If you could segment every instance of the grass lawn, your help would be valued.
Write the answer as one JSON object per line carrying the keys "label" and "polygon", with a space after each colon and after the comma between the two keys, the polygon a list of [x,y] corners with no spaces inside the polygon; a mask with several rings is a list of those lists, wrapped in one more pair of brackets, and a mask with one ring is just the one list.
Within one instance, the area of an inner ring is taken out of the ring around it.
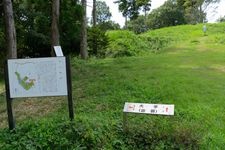
{"label": "grass lawn", "polygon": [[[94,60],[83,61],[76,58],[72,58],[72,69],[73,93],[75,105],[75,119],[74,123],[76,127],[74,133],[80,133],[75,136],[82,138],[80,148],[77,144],[77,149],[84,147],[84,148],[103,149],[223,149],[225,146],[225,115],[224,111],[225,101],[225,45],[221,43],[212,42],[216,35],[203,36],[199,33],[184,42],[178,42],[172,46],[165,49],[161,53],[147,55],[143,57],[136,57]],[[15,107],[23,106],[15,113],[21,113],[18,116],[18,126],[23,126],[17,130],[21,136],[29,139],[28,136],[48,139],[52,126],[60,126],[60,118],[66,118],[68,114],[66,107],[67,106],[65,98],[44,98],[40,100],[15,100]],[[175,104],[175,115],[170,117],[147,115],[140,115],[128,114],[129,131],[125,134],[122,129],[123,117],[122,110],[125,102],[161,103],[170,104]],[[0,115],[2,127],[6,127],[6,123],[2,123],[2,116],[5,112],[4,94],[0,94]],[[36,127],[33,123],[25,122],[31,117],[32,122],[37,122],[37,120],[44,120],[40,127]],[[36,113],[25,113],[27,107],[31,109],[36,109]],[[0,137],[0,145],[8,142]],[[31,131],[25,130],[26,126],[32,126]],[[1,81],[0,92],[4,89]],[[2,129],[2,133],[6,134],[7,131]],[[37,134],[45,131],[47,135],[43,134]],[[36,136],[30,133],[37,132]],[[53,125],[48,124],[53,121]],[[27,132],[20,134],[24,130]],[[55,124],[54,119],[58,120]],[[41,131],[35,131],[40,128]]]}
{"label": "grass lawn", "polygon": [[[139,57],[111,59],[91,61],[87,63],[76,63],[74,66],[75,71],[74,76],[75,94],[77,98],[76,105],[77,115],[81,116],[98,118],[102,120],[114,121],[118,122],[122,119],[121,113],[124,102],[135,102],[175,104],[175,117],[145,116],[133,116],[134,120],[132,125],[141,126],[142,122],[152,122],[156,125],[148,130],[162,130],[158,128],[165,128],[166,131],[171,129],[167,129],[172,127],[171,132],[177,132],[178,136],[186,138],[185,135],[198,139],[201,148],[219,149],[225,147],[225,113],[223,112],[225,103],[224,92],[225,94],[225,45],[212,42],[210,43],[212,36],[204,36],[197,34],[194,39],[179,43],[166,49],[159,54],[155,54],[144,57]],[[163,124],[163,127],[158,124]]]}
{"label": "grass lawn", "polygon": [[[223,112],[225,103],[224,98],[225,88],[225,60],[225,50],[221,49],[220,46],[215,46],[215,49],[205,50],[201,47],[201,43],[194,45],[190,45],[190,47],[185,47],[181,45],[167,49],[164,53],[140,58],[125,58],[91,62],[83,66],[75,66],[77,72],[75,78],[75,85],[77,101],[76,105],[77,115],[82,116],[91,117],[112,121],[112,117],[115,121],[121,120],[121,112],[125,101],[138,102],[175,104],[175,116],[170,118],[147,116],[142,120],[149,121],[156,119],[158,124],[162,123],[165,127],[155,127],[150,130],[161,128],[168,128],[167,123],[172,126],[174,132],[184,132],[184,134],[191,134],[188,132],[193,132],[195,138],[199,138],[200,142],[205,148],[209,147],[214,148],[216,147],[221,148],[225,145],[225,126],[223,125],[225,121],[225,115]],[[136,121],[134,125],[141,126],[140,121]],[[140,116],[134,116],[136,120]],[[204,37],[201,41],[203,43]]]}

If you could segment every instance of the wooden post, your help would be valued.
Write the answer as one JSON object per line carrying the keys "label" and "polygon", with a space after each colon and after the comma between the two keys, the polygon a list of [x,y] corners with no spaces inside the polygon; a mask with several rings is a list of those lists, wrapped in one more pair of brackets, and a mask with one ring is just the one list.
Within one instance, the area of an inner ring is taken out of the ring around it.
{"label": "wooden post", "polygon": [[7,107],[8,121],[9,129],[12,130],[15,128],[15,123],[13,115],[12,104],[12,100],[14,99],[10,98],[9,80],[8,73],[8,64],[6,60],[4,73],[5,75],[5,83],[6,99]]}
{"label": "wooden post", "polygon": [[73,106],[72,91],[72,87],[71,76],[70,61],[69,57],[66,57],[66,63],[67,79],[67,84],[68,96],[67,94],[68,100],[69,116],[71,121],[74,120],[74,113]]}
{"label": "wooden post", "polygon": [[128,117],[126,112],[123,112],[123,128],[124,132],[127,132],[128,130],[128,124],[127,117]]}

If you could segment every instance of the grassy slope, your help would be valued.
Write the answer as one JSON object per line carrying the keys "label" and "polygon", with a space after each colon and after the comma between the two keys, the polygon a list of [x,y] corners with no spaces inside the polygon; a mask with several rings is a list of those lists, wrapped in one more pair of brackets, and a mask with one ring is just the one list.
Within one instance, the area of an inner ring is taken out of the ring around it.
{"label": "grassy slope", "polygon": [[[78,81],[88,78],[90,79],[81,91],[86,92],[84,99],[90,101],[92,104],[97,103],[91,113],[96,114],[106,113],[108,118],[108,109],[111,111],[121,112],[121,110],[125,101],[156,103],[174,103],[176,106],[176,114],[171,124],[175,124],[181,128],[195,128],[193,132],[199,133],[201,143],[203,147],[220,148],[225,147],[225,126],[223,125],[225,120],[225,114],[223,113],[225,85],[225,78],[224,74],[225,70],[225,48],[224,41],[225,35],[224,24],[208,24],[207,36],[203,36],[202,30],[202,25],[190,26],[182,26],[157,30],[141,35],[142,36],[166,36],[170,37],[174,45],[166,49],[160,54],[137,58],[127,58],[99,61],[89,65],[92,70],[88,70],[86,75]],[[105,111],[101,112],[97,110],[100,106],[109,108]],[[84,68],[90,68],[85,65]]]}
{"label": "grassy slope", "polygon": [[[183,26],[163,29],[140,35],[145,37],[150,36],[169,36],[173,35],[173,45],[168,47],[158,54],[153,54],[143,57],[137,57],[97,60],[91,60],[87,62],[81,61],[74,58],[73,63],[73,82],[76,118],[75,122],[83,122],[90,130],[86,131],[83,138],[92,135],[96,141],[96,148],[103,147],[107,149],[120,147],[125,149],[138,148],[156,148],[161,149],[170,148],[172,149],[177,147],[181,148],[222,149],[225,145],[225,128],[224,124],[225,120],[225,114],[223,113],[225,102],[224,98],[225,88],[225,51],[224,38],[224,24],[218,25],[208,25],[208,36],[202,36],[201,25],[195,26]],[[130,131],[126,134],[122,133],[122,112],[123,106],[125,101],[134,102],[161,103],[175,103],[175,117],[170,117],[139,115],[129,115],[129,123]],[[61,117],[67,115],[66,110],[59,109],[58,115]],[[50,117],[57,118],[56,115],[50,114]],[[4,99],[0,96],[0,105]],[[43,104],[48,106],[53,104]],[[30,137],[30,131],[27,131]],[[0,107],[2,113],[3,108]],[[46,129],[42,129],[44,133]]]}

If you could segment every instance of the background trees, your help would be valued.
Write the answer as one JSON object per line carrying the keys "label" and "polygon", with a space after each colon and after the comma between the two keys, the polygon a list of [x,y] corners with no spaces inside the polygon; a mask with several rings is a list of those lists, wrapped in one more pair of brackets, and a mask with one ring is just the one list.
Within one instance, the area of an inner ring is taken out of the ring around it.
{"label": "background trees", "polygon": [[118,0],[114,2],[117,3],[118,3],[119,7],[119,12],[120,10],[125,18],[125,25],[126,27],[127,19],[128,18],[130,18],[128,19],[133,20],[137,18],[139,14],[139,12],[143,7],[143,9],[145,13],[146,14],[150,9],[151,4],[151,0]]}
{"label": "background trees", "polygon": [[15,17],[16,26],[18,41],[17,39],[18,49],[18,57],[27,57],[25,56],[33,57],[50,56],[51,48],[51,15],[51,2],[50,2],[43,0],[36,1],[28,0],[24,0],[18,1],[18,0],[13,2],[14,7]]}
{"label": "background trees", "polygon": [[109,30],[119,29],[120,28],[119,25],[110,20],[111,18],[111,13],[109,9],[109,8],[104,1],[98,1],[94,2],[93,0],[92,22],[92,27],[89,27],[88,30],[88,49],[90,54],[96,56],[100,57],[104,57],[104,51],[106,50],[107,46],[109,43],[108,38],[106,35],[106,31]]}
{"label": "background trees", "polygon": [[[50,56],[52,47],[51,42],[53,37],[57,39],[56,41],[61,45],[65,54],[73,54],[80,55],[80,46],[81,40],[80,35],[82,30],[81,26],[85,16],[82,19],[83,13],[83,9],[86,5],[82,6],[81,1],[73,0],[61,1],[60,6],[60,16],[54,20],[58,26],[58,34],[51,36],[51,26],[54,21],[52,15],[52,11],[55,6],[52,7],[52,1],[40,0],[36,1],[32,0],[13,0],[14,15],[17,37],[17,53],[19,58],[24,57],[41,57]],[[219,0],[168,0],[165,4],[149,13],[147,13],[151,7],[151,0],[116,0],[120,10],[126,18],[128,18],[127,28],[137,33],[142,33],[149,29],[154,29],[168,26],[172,26],[182,24],[194,24],[199,23],[205,20],[206,12],[207,8],[212,6],[210,5],[219,2]],[[108,40],[106,34],[108,30],[120,29],[120,26],[111,20],[111,14],[109,8],[104,1],[93,0],[93,3],[95,10],[93,10],[96,19],[96,23],[90,22],[94,24],[88,24],[84,29],[88,29],[87,37],[88,44],[86,49],[93,55],[102,55],[102,53],[107,47]],[[0,56],[2,61],[6,54],[5,29],[3,20],[3,0],[0,0]],[[141,17],[140,14],[144,14]]]}
{"label": "background trees", "polygon": [[175,0],[167,0],[163,5],[156,9],[151,12],[148,17],[147,24],[149,29],[155,29],[169,26],[173,26],[182,24],[186,24],[185,18],[184,17],[184,13],[179,5],[178,6]]}
{"label": "background trees", "polygon": [[[215,4],[219,2],[221,0],[167,0],[163,5],[149,13],[148,15],[140,16],[134,19],[131,18],[127,23],[127,29],[134,31],[136,33],[141,33],[146,31],[147,30],[152,29],[156,29],[164,27],[179,25],[184,24],[194,24],[206,22],[206,12],[207,8],[212,7],[214,3]],[[126,0],[121,0],[116,2],[118,2],[120,7],[122,8],[118,8],[121,9],[125,12],[130,12],[124,8],[130,3]],[[149,7],[150,6],[150,2],[146,0],[140,0],[136,0],[136,4],[139,4],[136,6],[142,6],[144,9],[146,3]]]}
{"label": "background trees", "polygon": [[[52,5],[51,1],[39,0],[40,1],[26,0],[14,0],[13,2],[15,23],[16,24],[17,40],[17,50],[19,58],[28,56],[31,57],[37,57],[50,56],[51,48],[51,35],[52,9]],[[58,29],[60,36],[58,38],[65,54],[73,53],[78,55],[80,50],[79,44],[80,46],[80,29],[82,14],[82,7],[77,1],[69,0],[67,1],[61,1],[61,5],[60,12],[61,14],[57,21],[58,23]],[[2,17],[0,17],[0,54],[4,52],[6,48],[4,44],[4,36],[3,32],[4,30]],[[3,16],[3,9],[0,9],[0,15]],[[0,7],[3,8],[1,1],[0,2]]]}
{"label": "background trees", "polygon": [[104,1],[97,1],[96,4],[96,20],[97,24],[101,24],[105,22],[110,21],[112,15],[109,9],[109,5],[108,7]]}
{"label": "background trees", "polygon": [[78,55],[80,52],[80,37],[81,29],[82,11],[82,7],[80,4],[73,0],[67,0],[65,1],[61,1],[61,8],[60,12],[61,12],[59,24],[60,24],[60,43],[62,47],[65,54],[74,54]]}
{"label": "background trees", "polygon": [[221,22],[225,22],[225,16],[221,17],[216,21]]}
{"label": "background trees", "polygon": [[220,2],[220,0],[177,0],[177,2],[181,9],[183,9],[185,18],[187,23],[191,24],[202,23],[205,21],[206,21],[206,12],[208,7],[213,4]]}
{"label": "background trees", "polygon": [[[13,2],[15,22],[16,30],[18,39],[17,40],[17,50],[19,58],[30,57],[43,57],[51,55],[51,47],[54,45],[59,45],[59,40],[65,54],[80,54],[81,34],[82,29],[81,27],[83,20],[87,21],[86,16],[82,17],[84,14],[83,8],[87,8],[85,4],[83,7],[81,2],[76,0],[61,1],[60,6],[60,12],[59,9],[59,0],[49,1],[41,0],[37,1],[31,0],[14,0]],[[97,1],[96,5],[97,29],[92,30],[90,26],[88,30],[91,38],[95,37],[92,35],[96,35],[99,39],[94,43],[98,43],[97,49],[101,49],[107,45],[107,40],[105,32],[110,29],[120,29],[119,25],[110,20],[111,14],[108,7],[105,2]],[[0,54],[1,60],[5,56],[6,52],[3,15],[3,0],[0,0],[0,43]],[[91,50],[91,43],[90,46],[84,49],[87,49]],[[83,28],[87,31],[87,25]],[[100,33],[104,31],[104,34]],[[91,41],[89,37],[89,42]],[[95,33],[98,32],[98,35]]]}
{"label": "background trees", "polygon": [[176,0],[167,0],[163,5],[158,8],[153,10],[151,13],[146,16],[139,16],[137,19],[128,21],[127,26],[128,29],[133,31],[136,33],[141,33],[146,31],[150,29],[156,29],[169,26],[173,26],[182,24],[186,24],[186,22],[184,16],[184,11],[183,11],[181,6],[179,5],[178,4]]}

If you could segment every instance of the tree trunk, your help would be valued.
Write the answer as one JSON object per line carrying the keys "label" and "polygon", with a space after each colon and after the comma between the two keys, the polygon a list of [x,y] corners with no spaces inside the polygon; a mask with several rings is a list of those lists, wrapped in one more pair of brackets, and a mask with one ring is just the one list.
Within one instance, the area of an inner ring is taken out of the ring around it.
{"label": "tree trunk", "polygon": [[5,22],[5,26],[6,30],[5,31],[7,47],[7,58],[17,58],[17,49],[16,34],[15,25],[13,15],[12,1],[10,0],[3,0],[4,10]]}
{"label": "tree trunk", "polygon": [[82,0],[83,12],[83,16],[81,28],[81,39],[80,50],[80,54],[82,59],[86,59],[88,58],[87,45],[87,27],[86,29],[87,25],[86,12],[86,0]]}
{"label": "tree trunk", "polygon": [[52,17],[51,32],[51,55],[54,56],[55,56],[54,49],[53,47],[55,46],[59,46],[60,45],[59,42],[59,36],[60,38],[59,31],[59,27],[58,29],[59,23],[59,18],[60,12],[59,14],[60,4],[60,0],[53,0],[52,3]]}
{"label": "tree trunk", "polygon": [[204,15],[203,17],[204,13],[202,7],[203,3],[202,6],[201,4],[199,10],[200,8],[199,12],[200,10],[199,14],[200,12],[200,23],[204,23]]}
{"label": "tree trunk", "polygon": [[92,12],[93,18],[93,27],[97,26],[96,25],[96,0],[93,0],[93,8]]}
{"label": "tree trunk", "polygon": [[[96,26],[96,0],[93,0],[93,8],[92,12],[93,24],[93,28],[97,27]],[[98,52],[97,47],[97,42],[96,35],[94,32],[93,41],[93,54],[96,55],[97,55],[97,50]]]}
{"label": "tree trunk", "polygon": [[125,27],[123,28],[127,29],[127,16],[125,16]]}

